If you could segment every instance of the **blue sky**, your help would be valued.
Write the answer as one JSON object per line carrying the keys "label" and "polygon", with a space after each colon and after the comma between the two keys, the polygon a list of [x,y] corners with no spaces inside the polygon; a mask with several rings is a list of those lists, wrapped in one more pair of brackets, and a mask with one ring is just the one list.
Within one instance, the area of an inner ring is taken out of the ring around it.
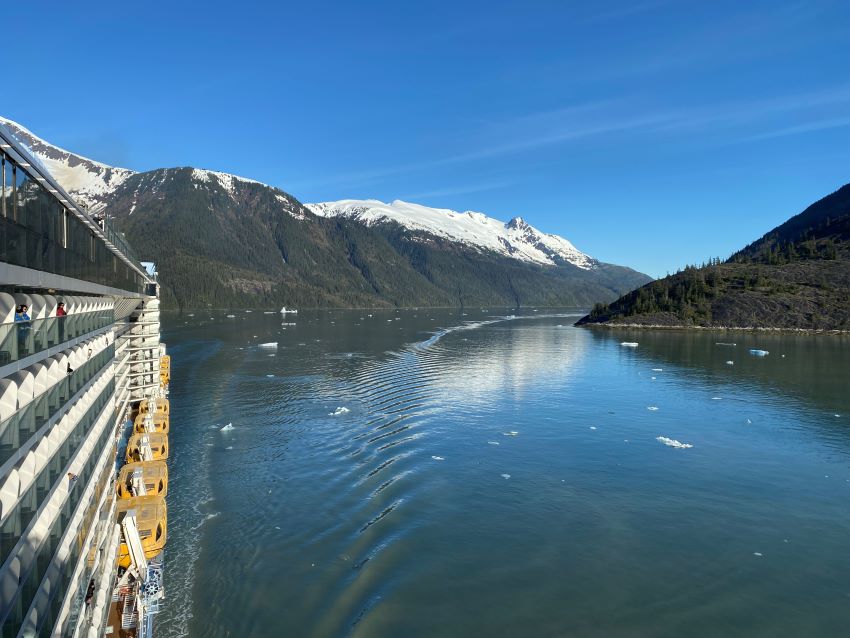
{"label": "blue sky", "polygon": [[15,2],[4,8],[4,38],[13,38],[6,55],[1,114],[23,124],[47,140],[106,163],[139,170],[188,165],[236,173],[280,187],[306,202],[351,198],[401,199],[463,210],[477,210],[505,220],[518,214],[542,230],[563,235],[592,256],[659,276],[713,256],[724,257],[850,180],[850,4],[844,0],[817,2],[689,2],[642,0],[631,2],[420,2],[213,3],[84,3],[45,8],[37,3]]}

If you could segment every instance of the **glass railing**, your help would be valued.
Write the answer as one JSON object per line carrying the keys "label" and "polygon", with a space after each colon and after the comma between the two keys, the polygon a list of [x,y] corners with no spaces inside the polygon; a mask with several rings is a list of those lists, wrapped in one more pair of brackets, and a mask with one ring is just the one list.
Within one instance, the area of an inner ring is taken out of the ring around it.
{"label": "glass railing", "polygon": [[54,346],[74,339],[114,323],[114,311],[99,310],[90,312],[68,315],[64,317],[53,317],[12,323],[0,324],[0,365],[5,365],[43,351]]}
{"label": "glass railing", "polygon": [[[110,402],[114,388],[114,382],[110,380],[59,448],[54,453],[47,465],[43,467],[32,483],[8,514],[0,529],[0,565],[4,564],[40,508],[46,500],[58,479],[71,480],[67,475],[67,465],[80,447],[105,406]],[[74,490],[79,483],[74,479],[71,493],[79,493]],[[104,436],[111,436],[111,429],[105,428]],[[66,519],[60,527],[67,527]]]}
{"label": "glass railing", "polygon": [[44,425],[55,413],[105,366],[114,358],[114,343],[68,374],[59,382],[41,394],[28,404],[0,423],[0,466],[4,463]]}
{"label": "glass railing", "polygon": [[[7,625],[11,630],[9,635],[16,636],[47,572],[48,568],[75,511],[80,502],[86,486],[92,476],[101,452],[108,443],[113,433],[108,426],[100,436],[91,455],[73,482],[67,499],[63,505],[59,515],[54,521],[49,534],[38,551],[33,566],[24,579],[18,594],[18,604],[12,606],[12,611],[5,620],[3,627],[5,632]],[[77,542],[72,544],[57,592],[66,592],[70,585],[70,580],[81,553],[81,543]],[[111,472],[105,470],[101,476],[94,497],[95,503],[107,485]],[[79,535],[80,539],[85,538],[91,525],[94,516],[87,515],[81,525]],[[64,596],[58,595],[59,600],[64,601]]]}
{"label": "glass railing", "polygon": [[134,251],[127,241],[125,236],[113,226],[111,221],[103,219],[99,221],[106,238],[123,253],[138,267],[142,269],[141,265]]}

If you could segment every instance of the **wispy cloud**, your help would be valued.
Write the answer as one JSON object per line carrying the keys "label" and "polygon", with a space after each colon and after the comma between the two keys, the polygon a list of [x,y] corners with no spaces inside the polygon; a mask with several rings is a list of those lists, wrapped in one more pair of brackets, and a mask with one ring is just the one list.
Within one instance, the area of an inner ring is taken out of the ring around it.
{"label": "wispy cloud", "polygon": [[450,187],[415,193],[402,195],[401,199],[415,200],[451,196],[496,190],[508,187],[516,183],[516,180],[505,180],[505,181],[477,184],[466,186]]}
{"label": "wispy cloud", "polygon": [[789,126],[742,138],[737,141],[744,142],[749,142],[814,132],[850,126],[850,117],[842,117],[838,118],[826,119],[793,126]]}
{"label": "wispy cloud", "polygon": [[[713,133],[731,143],[751,141],[850,125],[850,117],[825,118],[821,111],[850,105],[850,88],[834,87],[821,90],[759,99],[706,105],[658,108],[636,97],[572,105],[559,109],[539,111],[488,123],[473,135],[478,141],[466,141],[470,149],[435,158],[337,174],[291,186],[295,190],[333,185],[339,187],[379,183],[390,177],[476,162],[564,145],[582,140],[629,134],[673,135]],[[797,120],[810,117],[813,121],[783,126],[765,133],[749,134],[754,126],[770,119],[787,118],[792,115]],[[449,188],[408,196],[417,197],[460,194],[502,187],[500,182],[475,185],[458,189]]]}

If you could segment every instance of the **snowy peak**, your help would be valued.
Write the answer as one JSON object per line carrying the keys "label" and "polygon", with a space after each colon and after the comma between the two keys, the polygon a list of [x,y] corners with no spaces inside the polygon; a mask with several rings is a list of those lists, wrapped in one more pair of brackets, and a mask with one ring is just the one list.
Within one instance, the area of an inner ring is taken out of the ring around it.
{"label": "snowy peak", "polygon": [[586,270],[594,268],[598,262],[577,249],[567,240],[556,235],[542,233],[527,223],[520,217],[516,217],[505,223],[478,212],[469,211],[460,212],[449,209],[434,208],[398,200],[388,204],[375,200],[342,200],[335,202],[306,204],[307,208],[316,215],[326,217],[342,217],[358,221],[368,226],[381,223],[395,223],[414,231],[419,231],[468,245],[479,250],[488,250],[523,261],[547,265],[560,265],[568,263]]}
{"label": "snowy peak", "polygon": [[38,137],[24,127],[10,120],[0,117],[0,123],[22,144],[29,149],[31,153],[58,182],[82,204],[90,207],[97,203],[103,196],[113,191],[135,172],[128,169],[113,167],[81,156],[53,145]]}

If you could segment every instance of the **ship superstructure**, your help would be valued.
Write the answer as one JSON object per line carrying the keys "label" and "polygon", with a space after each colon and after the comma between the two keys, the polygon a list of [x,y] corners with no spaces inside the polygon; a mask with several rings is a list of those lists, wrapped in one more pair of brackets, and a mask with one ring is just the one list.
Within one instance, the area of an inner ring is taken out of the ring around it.
{"label": "ship superstructure", "polygon": [[[156,419],[166,399],[171,364],[160,341],[158,285],[154,265],[143,266],[135,257],[126,240],[104,219],[87,214],[4,126],[0,125],[0,620],[3,638],[45,636],[149,635],[162,592],[162,548],[165,544],[167,468],[154,458],[150,439],[157,437],[166,449],[168,424]],[[118,473],[125,460],[124,443],[130,434],[138,435],[136,466]],[[150,414],[135,433],[133,419],[145,401]],[[113,612],[121,607],[117,624]]]}

